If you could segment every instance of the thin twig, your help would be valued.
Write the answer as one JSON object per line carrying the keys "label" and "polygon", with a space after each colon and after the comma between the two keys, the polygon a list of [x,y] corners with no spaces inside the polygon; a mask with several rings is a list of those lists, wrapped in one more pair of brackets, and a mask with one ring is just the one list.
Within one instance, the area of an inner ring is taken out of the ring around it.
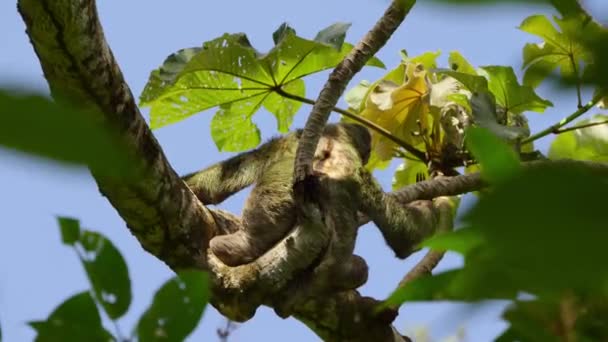
{"label": "thin twig", "polygon": [[[334,106],[332,110],[360,123],[374,130],[383,136],[392,141],[404,149],[409,152],[419,160],[424,162],[426,160],[426,156],[424,152],[414,147],[410,144],[392,134],[391,132],[371,121],[347,110]],[[277,86],[274,90],[278,95],[300,102],[309,104],[314,106],[315,102],[314,100],[289,93]]]}
{"label": "thin twig", "polygon": [[536,140],[548,135],[553,134],[559,131],[559,129],[577,118],[584,114],[600,101],[602,97],[600,93],[593,98],[593,99],[583,106],[579,108],[574,112],[565,118],[561,120],[557,123],[529,137],[521,141],[522,145]]}
{"label": "thin twig", "polygon": [[566,128],[563,128],[555,131],[554,134],[559,134],[570,131],[596,126],[606,124],[608,124],[608,120],[604,120],[606,121],[591,122],[586,124],[583,124]]}

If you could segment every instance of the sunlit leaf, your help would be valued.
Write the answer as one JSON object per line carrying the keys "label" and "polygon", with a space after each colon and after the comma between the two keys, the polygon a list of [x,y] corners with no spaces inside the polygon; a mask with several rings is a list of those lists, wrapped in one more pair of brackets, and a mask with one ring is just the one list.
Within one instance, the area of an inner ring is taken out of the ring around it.
{"label": "sunlit leaf", "polygon": [[85,291],[71,297],[61,304],[51,313],[46,321],[37,321],[29,322],[29,325],[36,331],[37,335],[34,341],[41,342],[72,341],[76,342],[85,341],[102,342],[115,341],[111,334],[104,329],[101,323],[101,318],[94,302],[89,292]]}
{"label": "sunlit leaf", "polygon": [[454,102],[451,100],[453,96],[458,94],[467,96],[461,92],[462,87],[461,83],[457,80],[449,76],[444,78],[440,81],[436,83],[432,84],[430,91],[430,105],[440,108],[446,106],[450,102]]}
{"label": "sunlit leaf", "polygon": [[58,217],[58,221],[60,228],[61,232],[62,242],[67,245],[74,245],[78,240],[80,236],[80,225],[78,220],[73,218],[65,217]]}
{"label": "sunlit leaf", "polygon": [[520,85],[514,72],[511,67],[497,66],[486,66],[481,68],[485,73],[488,78],[488,85],[489,89],[494,95],[498,104],[505,108],[506,111],[516,114],[519,114],[525,111],[530,111],[543,112],[548,106],[552,106],[551,102],[542,98],[535,93],[531,86],[524,85]]}
{"label": "sunlit leaf", "polygon": [[[151,125],[155,129],[179,121],[189,116],[214,107],[220,108],[213,121],[212,137],[221,151],[238,151],[255,147],[260,141],[258,130],[251,120],[253,115],[263,106],[271,111],[277,118],[278,126],[281,131],[287,131],[301,102],[287,96],[303,97],[305,91],[302,77],[332,68],[352,49],[352,45],[342,44],[348,24],[339,23],[322,30],[314,41],[296,36],[295,30],[283,24],[273,35],[276,44],[267,54],[261,54],[253,48],[244,34],[227,34],[205,43],[202,49],[185,49],[170,56],[161,67],[151,73],[149,81],[140,97],[141,105],[150,107]],[[384,66],[377,58],[372,58],[367,65]]]}
{"label": "sunlit leaf", "polygon": [[486,78],[482,76],[475,74],[471,74],[463,72],[451,70],[452,69],[437,69],[433,71],[438,74],[443,74],[451,77],[457,80],[463,84],[469,91],[474,92],[483,92],[488,90],[488,83]]}
{"label": "sunlit leaf", "polygon": [[33,95],[16,94],[0,89],[0,146],[6,147],[30,154],[68,163],[86,165],[99,174],[118,177],[132,176],[135,169],[123,144],[119,143],[118,135],[112,132],[100,122],[98,116],[86,111],[76,109],[66,104],[55,102],[41,96]]}
{"label": "sunlit leaf", "polygon": [[451,69],[457,72],[474,75],[478,75],[474,67],[457,51],[452,51],[449,55],[448,62]]}
{"label": "sunlit leaf", "polygon": [[405,160],[397,169],[393,177],[392,184],[392,189],[395,190],[401,189],[403,187],[429,178],[428,170],[427,166],[423,162],[415,160]]}
{"label": "sunlit leaf", "polygon": [[553,72],[556,68],[560,69],[562,77],[571,78],[578,78],[581,74],[582,62],[591,64],[593,57],[577,37],[596,30],[595,26],[586,18],[579,16],[571,16],[566,19],[560,19],[556,17],[554,19],[561,31],[559,31],[548,18],[542,15],[534,15],[524,19],[519,28],[524,31],[535,35],[543,39],[542,43],[526,44],[523,51],[525,73],[524,74],[524,84],[535,87]]}
{"label": "sunlit leaf", "polygon": [[[560,133],[551,144],[548,154],[549,158],[556,159],[563,158],[604,162],[608,161],[608,124],[602,124],[600,125],[592,126]],[[581,125],[585,125],[596,122],[608,122],[608,115],[602,115],[598,114],[589,119],[581,120],[573,125],[573,127]]]}
{"label": "sunlit leaf", "polygon": [[121,254],[109,240],[99,233],[85,230],[81,234],[78,245],[82,250],[80,257],[96,298],[111,319],[116,319],[122,316],[126,313],[131,302],[131,285],[127,266]]}
{"label": "sunlit leaf", "polygon": [[393,191],[398,190],[408,185],[425,180],[429,178],[429,173],[428,169],[424,163],[420,161],[408,159],[404,160],[402,164],[398,166],[393,177]]}
{"label": "sunlit leaf", "polygon": [[[278,131],[283,133],[287,132],[292,121],[295,115],[302,105],[302,101],[297,101],[280,95],[275,92],[273,92],[268,95],[263,103],[265,108],[276,117],[278,125]],[[303,79],[297,79],[282,86],[283,90],[293,95],[301,97],[305,97],[305,85]]]}
{"label": "sunlit leaf", "polygon": [[152,341],[182,341],[194,330],[202,316],[209,298],[208,278],[205,272],[197,271],[183,271],[163,285],[155,294],[152,304],[141,317],[137,326],[138,340],[143,342]]}
{"label": "sunlit leaf", "polygon": [[345,95],[345,99],[350,109],[357,113],[361,111],[364,108],[365,100],[370,90],[371,84],[367,81],[362,81],[352,88],[347,91]]}
{"label": "sunlit leaf", "polygon": [[[422,140],[413,134],[425,129],[427,134],[431,134],[431,129],[429,118],[429,103],[425,97],[429,91],[426,80],[426,70],[420,65],[408,64],[406,71],[407,81],[402,84],[397,84],[391,81],[383,81],[376,85],[368,96],[365,108],[360,115],[378,124],[406,142],[414,146]],[[377,134],[373,134],[372,148],[380,160],[391,159],[393,150],[398,146],[393,142]]]}
{"label": "sunlit leaf", "polygon": [[436,59],[441,55],[441,51],[439,50],[437,51],[429,51],[413,57],[406,56],[404,59],[404,64],[422,64],[426,70],[433,69],[437,67]]}

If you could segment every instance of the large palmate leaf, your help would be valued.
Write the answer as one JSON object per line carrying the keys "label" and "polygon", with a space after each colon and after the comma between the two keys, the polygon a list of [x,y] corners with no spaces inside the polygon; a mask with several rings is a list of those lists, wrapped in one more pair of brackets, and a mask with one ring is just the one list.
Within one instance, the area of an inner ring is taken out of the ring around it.
{"label": "large palmate leaf", "polygon": [[[301,104],[297,99],[306,95],[302,77],[335,67],[351,49],[352,45],[343,42],[349,24],[337,23],[319,32],[313,41],[296,36],[295,30],[284,24],[273,35],[275,45],[267,54],[261,54],[252,47],[244,34],[227,34],[204,44],[203,48],[184,49],[168,57],[163,65],[151,73],[149,81],[140,97],[141,105],[151,107],[151,127],[156,128],[179,121],[193,114],[215,107],[220,107],[212,123],[211,134],[219,149],[226,151],[238,151],[255,147],[260,141],[260,132],[251,117],[263,106],[277,117],[279,131],[286,132]],[[382,67],[382,62],[374,58],[367,64]]]}
{"label": "large palmate leaf", "polygon": [[[421,138],[413,134],[426,129],[430,134],[429,109],[429,103],[427,97],[429,90],[426,78],[427,72],[421,64],[408,64],[397,68],[401,73],[401,77],[394,77],[389,72],[389,76],[395,80],[401,78],[400,84],[392,80],[384,79],[373,87],[367,98],[365,108],[360,114],[367,119],[376,123],[389,131],[394,135],[411,145],[415,145],[421,142]],[[392,151],[396,147],[395,143],[380,135],[373,134],[372,148],[374,153],[378,156],[379,160],[387,160],[392,158]]]}
{"label": "large palmate leaf", "polygon": [[559,67],[562,77],[568,78],[580,78],[582,63],[593,63],[593,55],[583,43],[579,37],[595,34],[598,28],[593,22],[581,16],[571,16],[565,19],[554,18],[561,32],[557,29],[549,19],[542,15],[534,15],[524,19],[519,28],[524,31],[536,35],[544,40],[540,43],[529,43],[524,46],[523,55],[525,72],[524,77],[524,84],[535,87]]}
{"label": "large palmate leaf", "polygon": [[482,72],[488,79],[488,88],[494,95],[498,104],[504,108],[507,113],[520,114],[526,111],[530,111],[543,112],[548,106],[552,106],[551,102],[542,98],[535,93],[531,86],[524,85],[520,85],[512,68],[503,66],[486,66],[481,68]]}
{"label": "large palmate leaf", "polygon": [[608,115],[598,115],[591,118],[579,121],[573,126],[586,125],[596,123],[604,123],[604,124],[587,127],[569,131],[559,134],[552,143],[549,150],[548,158],[557,159],[566,158],[582,160],[588,160],[606,162],[608,161],[608,124],[605,124],[608,120]]}

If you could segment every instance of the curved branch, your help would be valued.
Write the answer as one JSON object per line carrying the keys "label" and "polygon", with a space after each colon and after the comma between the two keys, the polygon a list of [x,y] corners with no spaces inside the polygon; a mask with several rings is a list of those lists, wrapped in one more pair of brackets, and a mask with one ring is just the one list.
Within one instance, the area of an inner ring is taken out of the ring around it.
{"label": "curved branch", "polygon": [[388,40],[398,27],[415,4],[416,0],[394,0],[376,24],[362,39],[332,72],[316,100],[306,124],[296,153],[295,174],[294,182],[301,182],[312,173],[312,162],[317,145],[324,127],[332,110],[336,105],[347,84],[356,73],[360,71],[365,64]]}

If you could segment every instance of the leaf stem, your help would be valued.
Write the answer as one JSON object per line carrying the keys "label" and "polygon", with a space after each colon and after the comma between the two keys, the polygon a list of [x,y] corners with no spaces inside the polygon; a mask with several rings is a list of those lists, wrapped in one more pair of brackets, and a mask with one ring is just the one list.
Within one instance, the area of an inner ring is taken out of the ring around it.
{"label": "leaf stem", "polygon": [[[372,129],[401,147],[421,161],[426,161],[426,155],[423,151],[419,150],[410,144],[395,136],[384,128],[371,121],[347,110],[335,106],[331,109],[337,113],[341,114],[362,124],[367,127]],[[279,87],[276,87],[272,89],[279,95],[300,102],[309,104],[314,106],[315,102],[314,100],[289,93]]]}
{"label": "leaf stem", "polygon": [[560,134],[566,132],[585,128],[590,127],[606,124],[608,124],[608,119],[604,121],[590,122],[590,123],[578,125],[566,128],[560,129],[554,132],[554,134]]}
{"label": "leaf stem", "polygon": [[576,111],[571,114],[553,125],[521,141],[522,145],[536,140],[546,136],[550,134],[558,134],[561,128],[562,127],[589,111],[592,107],[600,101],[601,97],[598,93],[591,101],[590,101],[576,110]]}

